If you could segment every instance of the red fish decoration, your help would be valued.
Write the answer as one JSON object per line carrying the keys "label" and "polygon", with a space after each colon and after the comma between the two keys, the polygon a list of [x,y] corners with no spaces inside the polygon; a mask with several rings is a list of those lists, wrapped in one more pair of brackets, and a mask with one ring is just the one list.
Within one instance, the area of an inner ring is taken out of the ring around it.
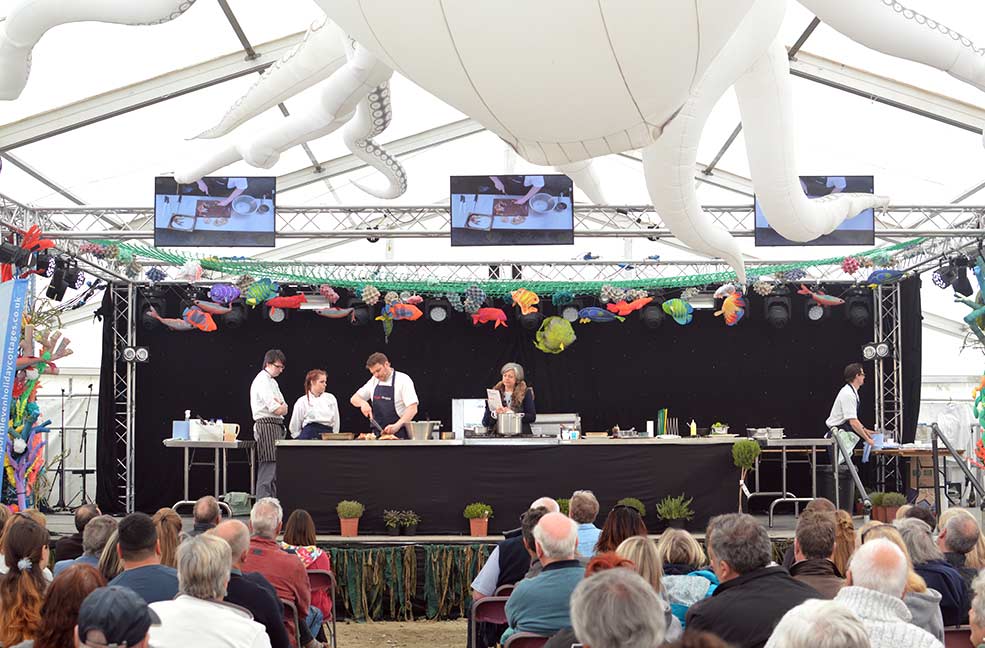
{"label": "red fish decoration", "polygon": [[307,302],[306,296],[303,294],[299,294],[299,295],[275,297],[267,300],[265,303],[270,309],[271,317],[274,313],[274,310],[278,308],[283,309],[298,309],[302,304]]}
{"label": "red fish decoration", "polygon": [[641,309],[649,303],[653,301],[653,297],[646,297],[640,298],[628,303],[624,300],[614,303],[610,303],[606,305],[607,310],[621,316],[627,316],[633,312]]}
{"label": "red fish decoration", "polygon": [[495,322],[494,329],[500,326],[508,327],[506,314],[501,308],[486,308],[480,308],[477,312],[472,315],[473,325],[477,326],[489,322]]}

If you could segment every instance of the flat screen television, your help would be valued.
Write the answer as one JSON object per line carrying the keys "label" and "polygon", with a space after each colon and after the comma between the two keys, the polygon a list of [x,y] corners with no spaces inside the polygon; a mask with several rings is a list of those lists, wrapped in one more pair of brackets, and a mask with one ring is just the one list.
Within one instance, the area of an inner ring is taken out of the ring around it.
{"label": "flat screen television", "polygon": [[173,177],[156,177],[155,181],[154,240],[157,247],[271,247],[275,246],[276,182],[275,177],[206,177],[195,183],[179,185]]}
{"label": "flat screen television", "polygon": [[[806,243],[791,241],[783,237],[769,226],[767,216],[763,213],[758,200],[755,200],[755,246],[848,246],[857,245],[871,246],[875,244],[875,226],[873,209],[868,209],[845,221],[833,232]],[[874,176],[800,176],[800,181],[806,195],[812,199],[835,193],[874,193]]]}
{"label": "flat screen television", "polygon": [[546,175],[452,176],[450,182],[451,246],[569,245],[574,243],[573,222],[573,183],[566,175]]}

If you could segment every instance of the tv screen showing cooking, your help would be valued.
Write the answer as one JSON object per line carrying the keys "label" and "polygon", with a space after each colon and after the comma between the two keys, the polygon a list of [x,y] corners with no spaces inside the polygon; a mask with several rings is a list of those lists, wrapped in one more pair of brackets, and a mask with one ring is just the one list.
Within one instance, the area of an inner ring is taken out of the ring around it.
{"label": "tv screen showing cooking", "polygon": [[[783,237],[768,225],[768,216],[764,214],[757,199],[755,205],[755,246],[829,246],[874,245],[875,241],[874,209],[868,209],[845,221],[833,232],[806,243],[791,241]],[[801,185],[806,195],[812,199],[838,193],[874,193],[874,176],[800,176]]]}
{"label": "tv screen showing cooking", "polygon": [[573,185],[569,176],[560,175],[513,175],[451,176],[450,182],[451,246],[566,245],[573,244]]}
{"label": "tv screen showing cooking", "polygon": [[156,177],[155,182],[155,219],[154,232],[155,246],[190,247],[271,247],[275,246],[276,181],[275,177],[205,177],[195,183],[180,184],[172,177]]}

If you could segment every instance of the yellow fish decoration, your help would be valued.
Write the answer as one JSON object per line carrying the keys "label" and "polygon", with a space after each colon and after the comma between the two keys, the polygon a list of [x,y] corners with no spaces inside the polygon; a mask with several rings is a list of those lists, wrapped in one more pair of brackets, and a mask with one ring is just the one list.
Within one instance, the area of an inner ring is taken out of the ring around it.
{"label": "yellow fish decoration", "polygon": [[539,298],[537,294],[525,288],[520,288],[511,293],[514,306],[519,306],[523,315],[539,311],[534,305],[539,303]]}

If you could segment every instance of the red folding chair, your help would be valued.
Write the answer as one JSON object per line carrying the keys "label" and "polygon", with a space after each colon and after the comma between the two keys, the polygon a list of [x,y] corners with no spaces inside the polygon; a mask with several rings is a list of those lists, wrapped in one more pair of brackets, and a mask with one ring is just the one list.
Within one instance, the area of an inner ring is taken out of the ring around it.
{"label": "red folding chair", "polygon": [[330,617],[323,620],[323,627],[327,636],[329,637],[331,648],[336,648],[336,580],[332,572],[325,570],[307,570],[310,586],[312,592],[321,591],[327,591],[332,605]]}
{"label": "red folding chair", "polygon": [[509,597],[515,588],[515,584],[505,584],[498,587],[494,592],[494,596],[504,596]]}
{"label": "red folding chair", "polygon": [[951,627],[945,628],[945,640],[944,642],[945,648],[968,648],[971,644],[971,631],[970,626],[961,626],[957,627]]}
{"label": "red folding chair", "polygon": [[472,602],[470,611],[471,623],[471,640],[470,645],[474,648],[479,648],[477,642],[477,623],[482,622],[486,622],[501,625],[507,624],[505,608],[508,597],[504,596],[493,596],[484,598]]}
{"label": "red folding chair", "polygon": [[551,637],[529,632],[517,632],[510,636],[504,645],[504,648],[542,648]]}
{"label": "red folding chair", "polygon": [[298,648],[302,648],[301,645],[299,625],[301,621],[299,618],[298,611],[293,601],[282,599],[279,600],[282,603],[285,621],[289,619],[293,620],[294,638],[294,645]]}

